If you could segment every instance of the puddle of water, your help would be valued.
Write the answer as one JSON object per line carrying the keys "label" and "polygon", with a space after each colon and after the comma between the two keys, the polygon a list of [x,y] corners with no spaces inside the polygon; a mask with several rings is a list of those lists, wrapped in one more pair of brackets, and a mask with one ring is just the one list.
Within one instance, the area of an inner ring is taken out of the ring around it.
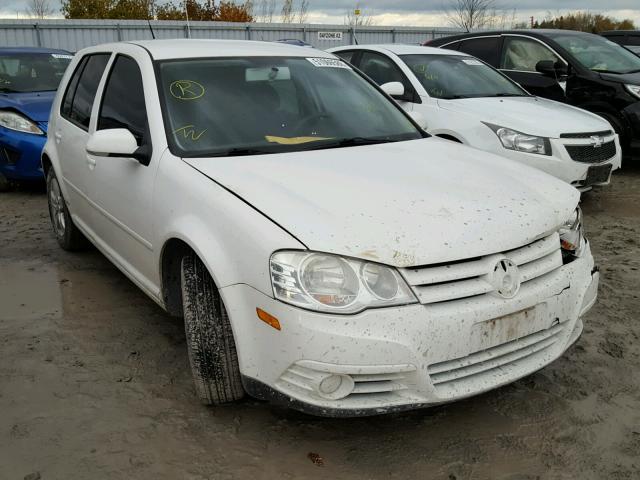
{"label": "puddle of water", "polygon": [[62,295],[58,272],[55,266],[36,265],[24,262],[5,264],[0,263],[0,319],[33,319],[48,315],[58,319],[62,314]]}

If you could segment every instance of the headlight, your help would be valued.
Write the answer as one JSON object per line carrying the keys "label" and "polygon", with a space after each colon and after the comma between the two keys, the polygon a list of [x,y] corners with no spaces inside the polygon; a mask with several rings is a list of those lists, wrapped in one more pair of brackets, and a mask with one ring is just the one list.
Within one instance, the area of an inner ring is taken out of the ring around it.
{"label": "headlight", "polygon": [[15,112],[9,111],[0,111],[0,125],[6,128],[22,132],[40,135],[44,135],[44,132],[33,122],[27,118]]}
{"label": "headlight", "polygon": [[551,155],[551,146],[548,138],[529,135],[516,131],[512,129],[491,124],[485,123],[490,128],[491,128],[498,137],[504,148],[521,152],[545,155]]}
{"label": "headlight", "polygon": [[574,257],[580,257],[583,251],[586,242],[583,231],[583,222],[582,213],[580,207],[578,207],[559,229],[560,240],[563,257],[566,261],[567,256]]}
{"label": "headlight", "polygon": [[630,93],[637,98],[640,98],[640,85],[625,84],[625,87],[628,91]]}
{"label": "headlight", "polygon": [[416,298],[396,269],[375,263],[342,257],[335,255],[302,251],[281,251],[273,254],[270,261],[271,279],[275,298],[287,303],[304,308],[333,313],[357,313],[367,308],[409,304],[417,302]]}

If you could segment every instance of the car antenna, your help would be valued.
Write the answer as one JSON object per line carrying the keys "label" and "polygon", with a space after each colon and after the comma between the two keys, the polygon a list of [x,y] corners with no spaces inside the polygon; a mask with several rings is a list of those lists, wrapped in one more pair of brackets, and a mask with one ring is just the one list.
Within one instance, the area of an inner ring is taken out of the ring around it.
{"label": "car antenna", "polygon": [[149,28],[152,36],[152,40],[153,38],[155,41],[155,36],[154,31],[150,22],[150,19],[147,19]]}

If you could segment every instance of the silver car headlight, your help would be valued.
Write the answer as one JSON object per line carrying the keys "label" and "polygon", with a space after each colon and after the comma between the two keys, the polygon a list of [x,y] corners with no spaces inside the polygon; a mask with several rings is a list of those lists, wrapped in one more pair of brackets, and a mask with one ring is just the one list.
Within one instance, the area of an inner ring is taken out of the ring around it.
{"label": "silver car headlight", "polygon": [[551,147],[549,139],[545,137],[541,137],[525,134],[509,128],[486,123],[485,124],[494,131],[504,148],[516,151],[535,154],[546,155],[551,155]]}
{"label": "silver car headlight", "polygon": [[572,257],[580,257],[582,254],[586,245],[586,241],[583,230],[583,218],[581,208],[578,206],[572,214],[559,229],[560,240],[563,258]]}
{"label": "silver car headlight", "polygon": [[368,308],[410,304],[418,301],[407,284],[396,269],[381,264],[328,254],[303,251],[280,251],[273,254],[270,260],[271,279],[275,298],[292,305],[324,312],[350,314],[359,312]]}
{"label": "silver car headlight", "polygon": [[0,125],[8,129],[38,135],[44,135],[44,132],[32,121],[16,112],[8,110],[0,110]]}

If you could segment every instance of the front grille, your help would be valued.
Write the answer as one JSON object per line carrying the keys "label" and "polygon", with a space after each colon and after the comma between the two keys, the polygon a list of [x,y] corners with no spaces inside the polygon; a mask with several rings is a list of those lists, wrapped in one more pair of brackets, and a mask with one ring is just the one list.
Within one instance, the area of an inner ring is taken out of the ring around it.
{"label": "front grille", "polygon": [[616,153],[616,146],[614,141],[610,141],[602,144],[602,146],[597,148],[591,145],[564,145],[571,158],[575,161],[586,163],[600,163],[613,157]]}
{"label": "front grille", "polygon": [[487,295],[497,290],[496,286],[491,283],[490,275],[499,260],[506,258],[514,262],[518,267],[521,284],[551,272],[562,266],[562,258],[558,233],[553,234],[520,248],[468,260],[428,266],[400,269],[401,273],[407,281],[422,304],[431,304]]}
{"label": "front grille", "polygon": [[508,375],[510,369],[518,367],[518,363],[527,360],[531,360],[533,356],[541,357],[554,345],[561,335],[564,328],[564,324],[555,324],[549,328],[502,344],[479,351],[463,357],[431,364],[426,371],[436,389],[452,389],[451,392],[463,392],[467,390],[470,382],[481,380],[480,376]]}
{"label": "front grille", "polygon": [[589,138],[595,136],[605,137],[613,134],[612,130],[604,130],[606,131],[590,132],[567,133],[560,134],[560,138]]}

